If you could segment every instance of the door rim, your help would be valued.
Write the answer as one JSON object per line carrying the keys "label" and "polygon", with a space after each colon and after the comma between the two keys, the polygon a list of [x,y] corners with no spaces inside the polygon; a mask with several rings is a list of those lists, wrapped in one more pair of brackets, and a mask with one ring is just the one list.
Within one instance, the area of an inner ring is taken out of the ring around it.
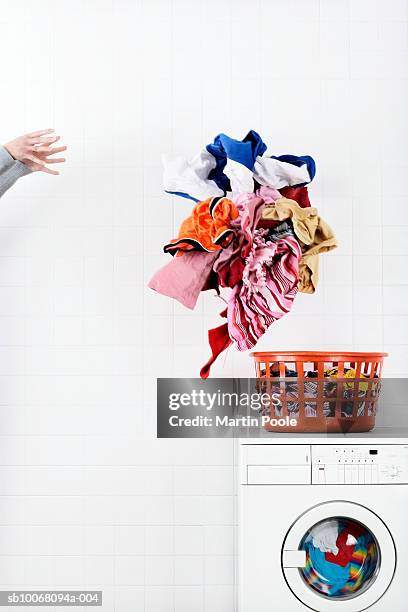
{"label": "door rim", "polygon": [[[361,612],[369,608],[382,598],[390,586],[395,575],[397,559],[395,543],[391,533],[382,519],[373,511],[367,507],[357,503],[343,500],[320,503],[305,511],[292,523],[287,532],[284,539],[281,552],[281,566],[284,578],[292,594],[304,605],[316,612],[333,612],[337,610],[344,612]],[[367,590],[349,599],[329,599],[310,588],[303,579],[298,568],[284,567],[283,556],[285,552],[297,550],[302,539],[309,529],[321,521],[340,516],[358,521],[372,532],[378,543],[381,554],[381,563],[376,579]]]}

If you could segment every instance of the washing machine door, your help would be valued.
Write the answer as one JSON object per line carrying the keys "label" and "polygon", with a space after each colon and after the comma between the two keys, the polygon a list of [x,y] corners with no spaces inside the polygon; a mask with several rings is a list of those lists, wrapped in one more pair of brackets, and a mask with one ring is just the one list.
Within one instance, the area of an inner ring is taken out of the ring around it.
{"label": "washing machine door", "polygon": [[396,553],[393,539],[387,527],[379,517],[367,508],[350,502],[335,501],[322,504],[314,507],[300,516],[287,533],[282,550],[282,568],[285,579],[291,591],[304,605],[317,612],[360,612],[369,608],[383,596],[392,582],[396,567]]}

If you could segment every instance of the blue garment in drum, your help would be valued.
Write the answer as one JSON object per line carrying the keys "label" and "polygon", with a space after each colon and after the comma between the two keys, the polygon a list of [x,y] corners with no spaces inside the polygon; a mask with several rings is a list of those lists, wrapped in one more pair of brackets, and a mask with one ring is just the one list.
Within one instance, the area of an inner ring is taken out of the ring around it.
{"label": "blue garment in drum", "polygon": [[321,581],[327,584],[327,594],[333,596],[347,584],[350,578],[351,563],[344,567],[330,562],[325,559],[325,553],[314,547],[312,543],[305,543],[305,547],[310,559],[311,566]]}

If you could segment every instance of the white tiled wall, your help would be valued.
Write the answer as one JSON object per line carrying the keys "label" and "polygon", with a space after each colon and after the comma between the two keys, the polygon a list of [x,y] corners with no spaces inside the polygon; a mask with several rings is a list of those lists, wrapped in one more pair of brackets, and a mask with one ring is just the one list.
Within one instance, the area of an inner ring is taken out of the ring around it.
{"label": "white tiled wall", "polygon": [[[313,154],[319,169],[311,190],[312,201],[336,230],[342,246],[323,260],[320,288],[315,296],[299,295],[291,314],[275,325],[258,346],[276,348],[389,349],[388,375],[408,375],[408,147],[408,23],[407,0],[125,0],[0,1],[1,141],[25,131],[54,125],[69,145],[69,160],[60,178],[39,175],[24,178],[0,203],[0,588],[83,587],[103,587],[106,612],[227,612],[233,610],[233,504],[232,445],[226,441],[164,441],[155,439],[155,376],[196,376],[207,356],[206,329],[217,324],[221,302],[206,294],[193,314],[144,288],[149,276],[166,259],[160,249],[189,211],[189,203],[162,194],[160,153],[194,154],[220,131],[242,138],[250,127],[261,132],[272,153]],[[247,356],[230,351],[212,370],[215,375],[246,374],[252,370]]]}

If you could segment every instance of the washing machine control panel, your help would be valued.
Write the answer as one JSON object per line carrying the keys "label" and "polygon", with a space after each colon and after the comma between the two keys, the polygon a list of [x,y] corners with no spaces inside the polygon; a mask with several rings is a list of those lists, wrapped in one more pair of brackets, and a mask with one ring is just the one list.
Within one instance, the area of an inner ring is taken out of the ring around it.
{"label": "washing machine control panel", "polygon": [[355,446],[349,445],[345,446],[339,445],[312,445],[312,484],[350,484],[361,485],[384,484],[408,484],[408,445],[383,445],[379,446],[361,445]]}

